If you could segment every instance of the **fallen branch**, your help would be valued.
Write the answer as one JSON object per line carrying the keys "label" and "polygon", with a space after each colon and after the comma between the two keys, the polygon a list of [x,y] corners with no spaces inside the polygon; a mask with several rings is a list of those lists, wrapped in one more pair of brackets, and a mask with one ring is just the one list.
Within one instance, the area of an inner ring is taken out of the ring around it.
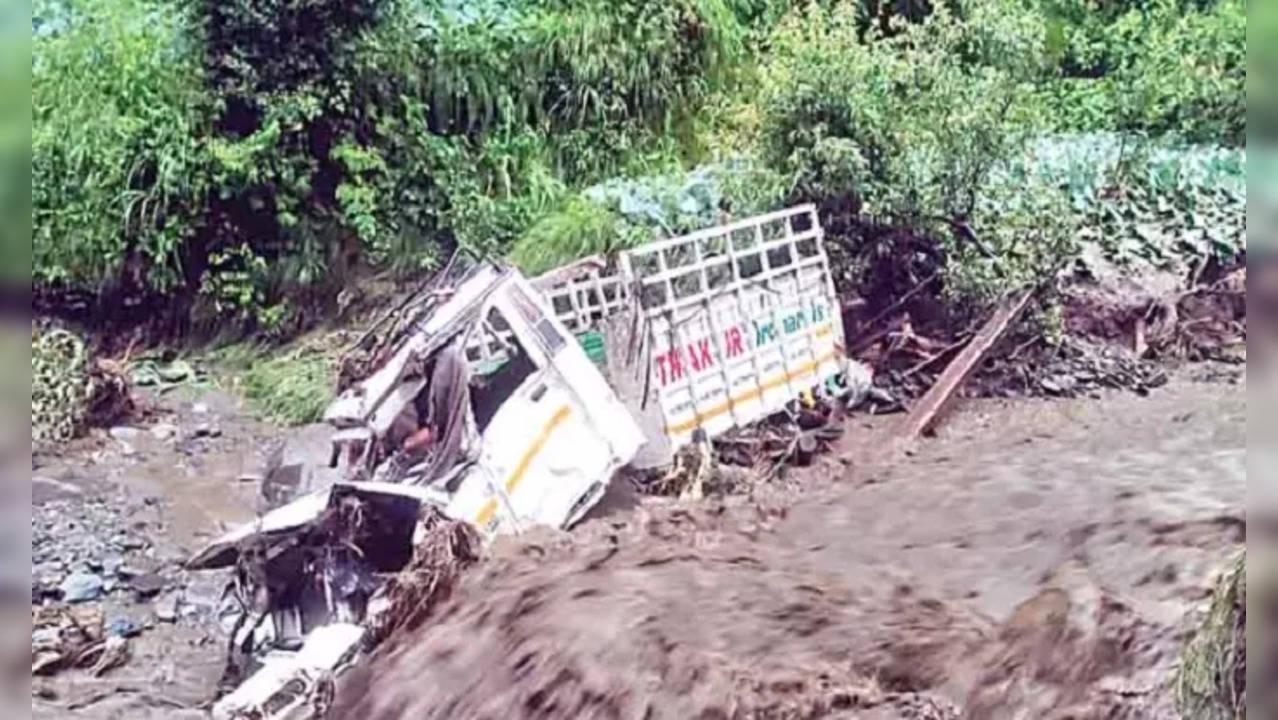
{"label": "fallen branch", "polygon": [[1024,290],[1009,296],[994,312],[969,343],[945,369],[935,383],[906,416],[897,435],[903,439],[912,439],[931,430],[966,380],[1017,319],[1028,303],[1033,294],[1033,290]]}
{"label": "fallen branch", "polygon": [[[903,305],[939,277],[941,271],[937,270],[917,284],[899,298],[888,305],[867,321],[863,322],[861,327],[868,328],[872,327],[878,322]],[[860,336],[848,345],[854,347],[865,341]]]}
{"label": "fallen branch", "polygon": [[922,360],[904,371],[901,375],[902,379],[908,378],[929,367],[955,350],[964,346],[971,340],[971,335],[960,339],[938,350],[930,356]]}

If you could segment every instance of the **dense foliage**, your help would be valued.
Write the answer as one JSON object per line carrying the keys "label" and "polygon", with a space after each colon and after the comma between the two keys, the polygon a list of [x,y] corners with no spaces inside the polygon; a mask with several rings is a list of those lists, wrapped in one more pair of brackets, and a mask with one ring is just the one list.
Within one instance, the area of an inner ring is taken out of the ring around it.
{"label": "dense foliage", "polygon": [[[857,274],[866,267],[943,265],[951,297],[978,301],[1055,265],[1098,236],[1113,258],[1161,252],[1123,239],[1155,232],[1215,253],[1241,244],[1237,185],[1201,178],[1241,177],[1243,150],[1183,150],[1179,142],[1235,147],[1245,144],[1245,3],[1241,0],[969,0],[962,2],[766,0],[239,0],[191,5],[165,0],[39,0],[33,13],[32,112],[33,277],[38,294],[87,296],[108,308],[125,301],[199,328],[244,327],[284,334],[325,307],[365,272],[421,272],[456,247],[476,255],[509,254],[530,271],[794,200],[815,200]],[[1089,161],[1099,145],[1108,148],[1104,164]]]}
{"label": "dense foliage", "polygon": [[141,281],[162,291],[181,283],[181,245],[196,233],[200,220],[200,198],[211,181],[200,139],[205,132],[207,98],[202,87],[198,43],[190,32],[192,19],[177,9],[140,0],[84,0],[69,6],[52,5],[33,15],[35,51],[32,64],[32,178],[34,279],[37,285],[61,281],[92,286]]}
{"label": "dense foliage", "polygon": [[1178,136],[1181,140],[1239,145],[1245,143],[1246,115],[1246,8],[1244,0],[1124,0],[1112,3],[1095,3],[1090,0],[1055,0],[1046,4],[1049,36],[1063,80],[1049,86],[1048,101],[1056,111],[1055,126],[1068,130],[1129,130]]}

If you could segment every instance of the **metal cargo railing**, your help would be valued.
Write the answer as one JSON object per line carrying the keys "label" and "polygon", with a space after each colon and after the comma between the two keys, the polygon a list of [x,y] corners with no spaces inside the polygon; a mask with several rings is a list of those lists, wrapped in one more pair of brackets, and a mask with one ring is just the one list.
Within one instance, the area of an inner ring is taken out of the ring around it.
{"label": "metal cargo railing", "polygon": [[651,243],[620,253],[618,270],[610,274],[597,269],[584,277],[562,279],[540,286],[560,322],[578,334],[599,328],[602,320],[623,308],[637,309],[646,324],[647,401],[656,400],[663,416],[663,431],[674,448],[687,443],[698,427],[712,436],[780,410],[801,393],[844,371],[842,323],[815,206],[802,205]]}

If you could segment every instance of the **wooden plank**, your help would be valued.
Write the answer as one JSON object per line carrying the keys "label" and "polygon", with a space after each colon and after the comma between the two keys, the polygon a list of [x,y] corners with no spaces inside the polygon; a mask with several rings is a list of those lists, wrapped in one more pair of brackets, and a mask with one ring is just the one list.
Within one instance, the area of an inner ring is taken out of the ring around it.
{"label": "wooden plank", "polygon": [[1028,303],[1033,294],[1033,290],[1024,290],[1009,296],[996,310],[973,338],[944,370],[935,383],[910,411],[902,423],[897,435],[902,439],[913,439],[931,430],[950,406],[959,389],[1016,320]]}

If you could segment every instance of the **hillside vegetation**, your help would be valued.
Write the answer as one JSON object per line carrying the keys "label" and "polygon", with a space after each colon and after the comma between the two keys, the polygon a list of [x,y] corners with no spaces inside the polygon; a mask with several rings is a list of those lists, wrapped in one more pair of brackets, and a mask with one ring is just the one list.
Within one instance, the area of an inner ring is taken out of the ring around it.
{"label": "hillside vegetation", "polygon": [[846,283],[875,291],[917,280],[911,265],[943,268],[944,293],[959,307],[979,308],[1010,284],[1036,278],[1094,240],[1117,262],[1183,253],[1229,256],[1242,247],[1245,158],[1245,3],[1241,0],[896,0],[234,0],[194,4],[163,0],[37,0],[33,13],[32,116],[33,272],[37,309],[89,321],[147,324],[169,336],[228,330],[286,337],[333,308],[342,290],[368,274],[405,278],[437,266],[452,252],[509,257],[533,272],[569,259],[797,201],[818,202]]}

